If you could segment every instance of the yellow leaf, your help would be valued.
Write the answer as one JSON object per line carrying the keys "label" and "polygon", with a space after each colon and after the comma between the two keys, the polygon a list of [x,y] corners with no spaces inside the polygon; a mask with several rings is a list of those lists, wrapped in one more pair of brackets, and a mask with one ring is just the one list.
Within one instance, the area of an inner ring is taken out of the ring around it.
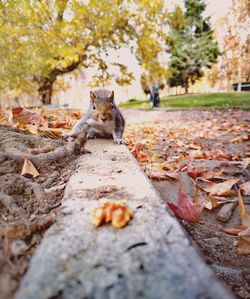
{"label": "yellow leaf", "polygon": [[151,157],[151,161],[154,162],[158,160],[159,156],[157,154],[153,154]]}
{"label": "yellow leaf", "polygon": [[165,165],[165,163],[159,163],[157,166],[158,170],[163,170],[163,169]]}
{"label": "yellow leaf", "polygon": [[27,123],[26,128],[30,133],[34,135],[38,135],[39,137],[38,131],[33,125],[29,124],[28,125]]}

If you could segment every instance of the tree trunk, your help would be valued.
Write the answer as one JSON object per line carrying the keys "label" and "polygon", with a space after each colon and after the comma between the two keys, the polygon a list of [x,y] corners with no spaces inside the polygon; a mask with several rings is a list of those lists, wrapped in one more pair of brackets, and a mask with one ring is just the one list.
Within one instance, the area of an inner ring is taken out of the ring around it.
{"label": "tree trunk", "polygon": [[46,77],[48,78],[42,78],[40,82],[39,81],[39,86],[38,91],[42,104],[46,105],[51,104],[52,95],[53,89],[53,85],[56,79],[57,78]]}
{"label": "tree trunk", "polygon": [[187,81],[185,84],[185,94],[189,94],[188,93],[189,86]]}
{"label": "tree trunk", "polygon": [[238,80],[237,92],[241,92],[242,75],[241,62],[241,57],[238,62],[238,75],[237,82]]}
{"label": "tree trunk", "polygon": [[227,88],[226,86],[227,92],[230,92],[232,88],[231,87],[231,81],[229,77],[227,79]]}

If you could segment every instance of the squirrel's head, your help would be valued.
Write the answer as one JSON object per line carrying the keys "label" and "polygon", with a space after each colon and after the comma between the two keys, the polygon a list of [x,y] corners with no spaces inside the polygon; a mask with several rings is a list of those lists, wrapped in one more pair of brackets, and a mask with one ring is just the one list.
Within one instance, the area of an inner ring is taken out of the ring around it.
{"label": "squirrel's head", "polygon": [[106,90],[97,90],[95,91],[90,91],[91,106],[93,110],[93,113],[96,119],[101,122],[110,121],[113,119],[114,99],[114,91],[111,92]]}

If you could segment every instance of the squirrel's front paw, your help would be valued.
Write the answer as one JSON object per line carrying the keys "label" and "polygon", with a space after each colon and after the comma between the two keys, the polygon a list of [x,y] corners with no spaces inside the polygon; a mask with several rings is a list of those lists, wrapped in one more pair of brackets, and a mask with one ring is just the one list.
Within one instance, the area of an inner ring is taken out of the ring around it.
{"label": "squirrel's front paw", "polygon": [[73,140],[77,137],[74,135],[69,134],[71,133],[64,133],[61,135],[64,140],[70,142],[75,141]]}
{"label": "squirrel's front paw", "polygon": [[122,139],[118,139],[114,140],[115,145],[116,144],[121,144],[126,145],[129,143],[127,141],[121,138]]}

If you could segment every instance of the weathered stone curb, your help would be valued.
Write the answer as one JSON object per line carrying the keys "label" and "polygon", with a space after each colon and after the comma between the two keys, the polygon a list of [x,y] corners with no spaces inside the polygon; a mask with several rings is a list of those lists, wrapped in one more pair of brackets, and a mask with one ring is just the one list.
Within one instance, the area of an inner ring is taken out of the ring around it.
{"label": "weathered stone curb", "polygon": [[[78,161],[78,167],[68,183],[60,213],[55,224],[47,231],[16,294],[15,299],[49,299],[62,298],[67,299],[94,298],[135,299],[139,298],[162,299],[182,299],[204,298],[229,299],[234,297],[219,283],[212,271],[204,262],[186,236],[177,220],[170,215],[165,204],[160,198],[155,190],[125,146],[113,145],[112,141],[102,140],[95,140],[88,142],[87,147],[92,153],[80,157]],[[116,229],[108,225],[96,228],[90,223],[90,214],[92,209],[100,204],[105,198],[116,199],[126,199],[134,214],[134,218],[125,229]],[[113,186],[117,190],[102,196],[100,200],[95,199],[101,196],[102,187]]]}

